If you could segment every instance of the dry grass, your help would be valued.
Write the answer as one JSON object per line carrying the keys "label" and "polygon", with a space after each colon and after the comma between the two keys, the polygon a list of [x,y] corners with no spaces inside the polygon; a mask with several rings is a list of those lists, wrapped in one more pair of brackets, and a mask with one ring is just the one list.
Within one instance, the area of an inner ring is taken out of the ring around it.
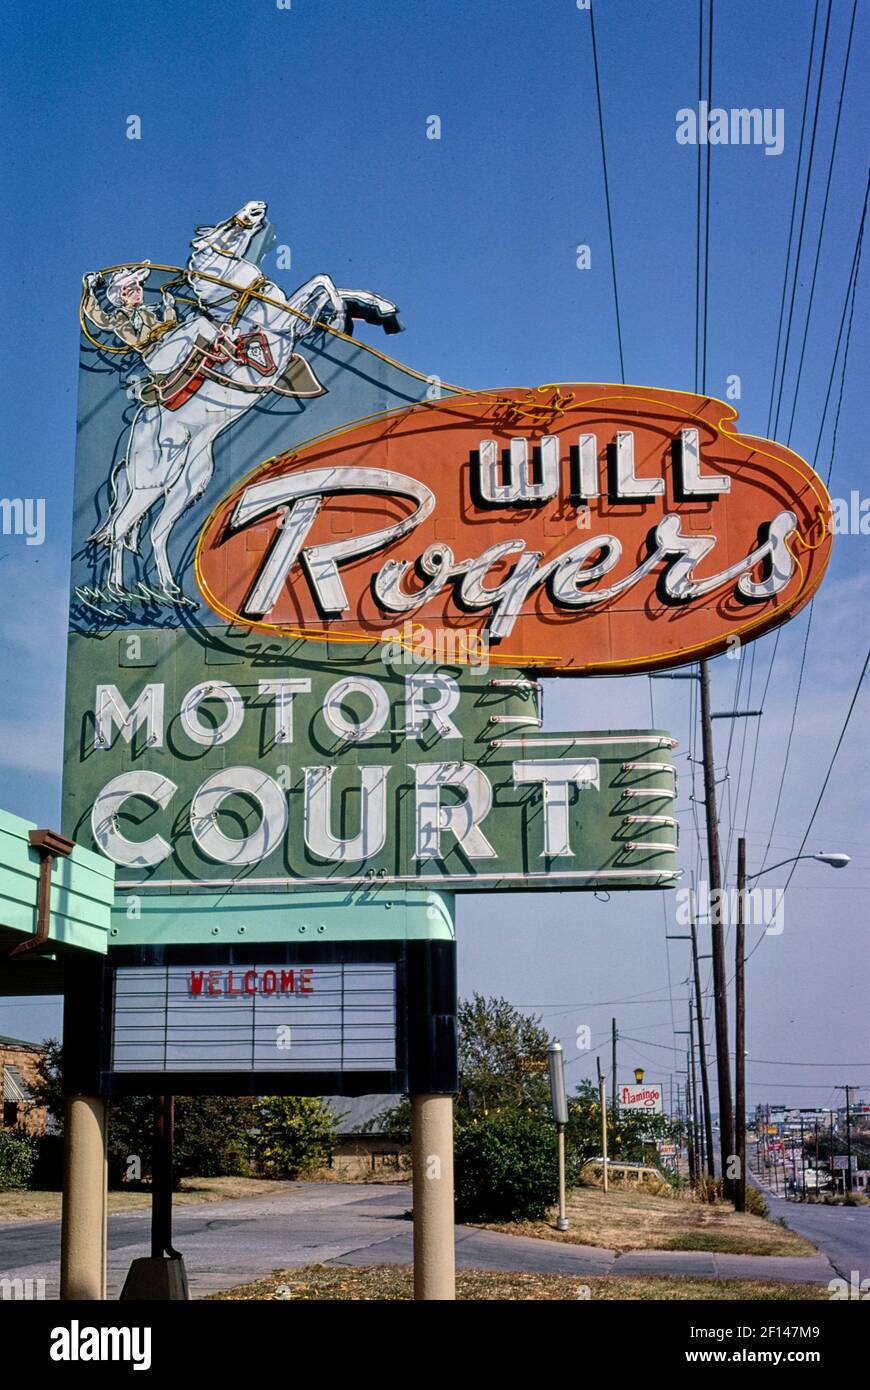
{"label": "dry grass", "polygon": [[400,1168],[380,1168],[373,1170],[366,1163],[318,1169],[304,1177],[306,1181],[311,1181],[343,1185],[410,1186],[411,1182],[410,1163]]}
{"label": "dry grass", "polygon": [[633,1188],[620,1187],[605,1193],[600,1187],[586,1187],[572,1190],[566,1205],[569,1228],[565,1233],[555,1230],[555,1212],[549,1221],[507,1223],[487,1227],[509,1233],[613,1249],[618,1252],[649,1249],[711,1251],[738,1254],[813,1256],[816,1248],[798,1234],[758,1216],[736,1213],[730,1203],[702,1204],[684,1195],[659,1196]]}
{"label": "dry grass", "polygon": [[[772,1281],[708,1280],[680,1277],[643,1277],[575,1276],[462,1270],[457,1271],[457,1299],[463,1301],[625,1301],[739,1300],[746,1301],[799,1300],[828,1301],[828,1290],[812,1283],[789,1284]],[[274,1273],[266,1278],[210,1296],[210,1300],[385,1301],[409,1300],[413,1298],[412,1270],[401,1266],[342,1267],[327,1265],[316,1265]]]}
{"label": "dry grass", "polygon": [[[285,1182],[239,1177],[194,1178],[182,1180],[181,1189],[173,1194],[173,1205],[178,1206],[253,1196],[264,1196],[290,1186]],[[0,1222],[50,1220],[59,1220],[61,1215],[61,1192],[24,1190],[0,1192]],[[140,1190],[115,1190],[108,1192],[108,1213],[112,1214],[151,1209],[151,1192],[148,1188]]]}

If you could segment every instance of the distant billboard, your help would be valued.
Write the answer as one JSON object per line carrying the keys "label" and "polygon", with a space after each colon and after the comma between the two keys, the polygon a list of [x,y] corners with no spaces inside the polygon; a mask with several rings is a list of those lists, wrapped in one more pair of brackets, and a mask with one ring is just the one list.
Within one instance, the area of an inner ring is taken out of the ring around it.
{"label": "distant billboard", "polygon": [[618,1101],[620,1110],[628,1112],[641,1111],[650,1114],[663,1114],[663,1090],[661,1085],[644,1083],[639,1085],[622,1085],[619,1089],[619,1097]]}

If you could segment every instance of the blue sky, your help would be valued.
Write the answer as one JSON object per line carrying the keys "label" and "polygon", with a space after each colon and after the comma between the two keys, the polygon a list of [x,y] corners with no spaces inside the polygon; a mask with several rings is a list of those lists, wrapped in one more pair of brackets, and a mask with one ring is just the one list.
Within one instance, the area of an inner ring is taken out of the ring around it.
{"label": "blue sky", "polygon": [[[192,226],[264,197],[293,269],[273,273],[290,289],[317,271],[374,288],[398,301],[408,331],[388,345],[403,362],[466,386],[529,385],[552,380],[617,380],[619,370],[588,15],[571,0],[413,0],[296,0],[284,11],[271,0],[73,6],[53,0],[7,12],[3,102],[4,180],[2,495],[46,497],[48,536],[40,548],[0,535],[0,804],[39,823],[57,822],[78,348],[77,304],[83,272],[127,259],[183,260]],[[675,142],[676,112],[697,99],[697,7],[684,1],[598,0],[596,22],[626,374],[635,383],[691,390],[694,370],[695,150]],[[778,157],[752,145],[712,150],[708,391],[724,397],[727,376],[741,376],[741,428],[765,434],[813,9],[809,0],[734,0],[716,6],[713,104],[783,109],[786,145]],[[684,1028],[686,950],[664,934],[679,929],[658,895],[615,895],[609,903],[569,894],[466,900],[459,909],[461,987],[535,1006],[568,1049],[574,1077],[594,1074],[594,1054],[575,1051],[576,1026],[590,1023],[596,1045],[617,1015],[625,1064],[665,1078],[674,1070],[671,1008]],[[866,695],[862,696],[807,848],[842,848],[855,857],[842,875],[815,864],[799,865],[788,896],[785,931],[753,954],[749,980],[750,1101],[826,1102],[835,1083],[870,1079],[866,1043],[868,893]],[[769,860],[796,853],[868,646],[868,536],[842,535],[817,602],[787,780]],[[866,180],[868,11],[858,15],[804,366],[789,443],[812,461]],[[737,725],[722,791],[725,842],[748,820],[750,867],[760,864],[788,737],[807,614],[783,631],[765,708],[751,807],[744,805],[756,725]],[[866,488],[868,300],[866,263],[859,289],[830,490],[839,497]],[[546,712],[549,727],[639,726],[650,722],[650,681],[639,678],[549,683]],[[835,0],[795,316],[797,344],[802,334],[852,3]],[[689,749],[689,682],[654,681],[654,717]],[[0,1002],[0,1032],[37,1037],[59,1027],[56,1003]],[[732,708],[739,662],[714,663],[714,707]],[[696,864],[688,761],[682,762],[684,868]],[[774,638],[759,642],[751,700],[745,673],[740,705],[757,709]],[[815,463],[824,476],[831,460],[831,415]],[[779,437],[787,440],[794,382],[789,373]],[[717,724],[717,762],[725,775],[728,721]],[[592,269],[577,270],[577,245],[591,246]],[[126,139],[128,116],[141,116],[142,140]],[[431,115],[441,118],[441,140],[425,138]],[[749,741],[737,794],[744,727]]]}

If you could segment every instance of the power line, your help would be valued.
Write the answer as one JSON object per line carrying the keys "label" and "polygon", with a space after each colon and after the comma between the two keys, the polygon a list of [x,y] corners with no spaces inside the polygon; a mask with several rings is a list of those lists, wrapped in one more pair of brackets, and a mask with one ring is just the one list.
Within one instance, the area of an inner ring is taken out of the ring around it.
{"label": "power line", "polygon": [[[870,650],[868,650],[851,700],[824,780],[798,851],[799,857],[803,852],[829,782],[834,766],[851,719],[870,660]],[[786,889],[796,869],[796,864],[791,868],[786,885]]]}
{"label": "power line", "polygon": [[814,607],[814,601],[810,604],[807,624],[804,635],[803,647],[794,702],[781,775],[772,819],[770,825],[770,834],[762,859],[762,870],[767,861],[779,812],[790,759],[793,738],[797,717],[805,667],[809,638],[812,626]]}
{"label": "power line", "polygon": [[602,160],[613,285],[621,379],[625,384],[625,373],[614,246],[613,230],[606,151],[605,146],[603,117],[595,32],[594,5],[590,9],[591,38]]}
{"label": "power line", "polygon": [[[841,407],[846,376],[859,268],[870,186],[870,178],[868,178],[850,274],[823,412],[819,443],[826,414],[837,363],[847,309],[851,300],[851,309],[843,354],[838,402],[832,436],[830,460],[827,473],[826,484],[830,482],[835,459]],[[768,843],[763,856],[762,867],[766,864],[780,807],[791,751],[802,687],[815,602],[811,602],[804,640],[794,704],[783,766]]]}
{"label": "power line", "polygon": [[[694,390],[697,395],[699,391],[699,336],[698,327],[700,320],[701,209],[702,169],[702,148],[699,140],[697,144],[696,183],[696,263],[695,286],[695,333],[694,356]],[[704,27],[703,12],[704,0],[699,0],[698,13],[699,28],[698,37],[698,104],[700,109],[703,87],[703,37]]]}
{"label": "power line", "polygon": [[[791,867],[783,889],[783,898],[788,889],[797,867],[797,859],[802,855],[823,799],[838,755],[852,716],[870,660],[870,649],[868,649],[862,668],[821,788],[795,860]],[[766,926],[758,941],[746,957],[747,962],[763,942],[766,932]]]}
{"label": "power line", "polygon": [[[799,237],[792,278],[790,304],[773,431],[777,429],[784,386],[808,204],[831,17],[831,0],[828,0],[811,138],[803,196]],[[770,436],[773,411],[773,398],[776,394],[776,364],[778,360],[782,325],[782,314],[789,276],[789,261],[800,176],[800,169],[815,44],[818,0],[814,14],[810,57],[807,73],[798,160],[793,201],[781,307],[775,356],[774,377],[768,421],[768,432]],[[807,337],[831,180],[831,173],[837,142],[842,101],[851,49],[852,31],[850,27],[841,85],[839,106],[816,254],[813,279],[804,332],[804,348]],[[812,616],[811,607],[806,631],[793,713],[774,816],[774,824],[778,813],[788,766],[802,683]],[[782,632],[781,626],[777,631],[761,704],[763,714]],[[751,809],[751,794],[755,776],[760,730],[760,726],[756,736],[744,829]],[[800,366],[797,373],[791,417],[793,422],[799,390],[804,355],[802,350]],[[820,427],[819,444],[826,414],[830,390],[830,385]],[[832,378],[835,371],[840,339],[839,333],[832,368]]]}
{"label": "power line", "polygon": [[800,226],[788,318],[784,344],[778,396],[773,428],[775,434],[777,430],[785,378],[800,264],[814,157],[821,96],[824,78],[831,14],[832,0],[828,0],[827,10],[814,113]]}
{"label": "power line", "polygon": [[[853,0],[853,6],[837,107],[837,113],[824,196],[803,335],[800,358],[796,375],[787,442],[791,443],[792,431],[799,394],[813,305],[836,152],[855,23],[857,0]],[[770,831],[771,840],[779,812],[788,769],[801,694],[814,609],[814,602],[810,607],[803,645],[794,703],[784,759]],[[803,221],[806,211],[816,127],[822,83],[830,13],[829,4],[816,104],[813,137],[810,152],[801,229],[801,242],[803,234]],[[783,360],[783,376],[780,381],[780,400],[782,392],[793,308],[799,268],[800,247],[799,243],[792,289],[792,300],[789,317],[789,328]],[[834,354],[831,378],[835,372],[842,332],[842,322]],[[836,444],[836,431],[835,427],[828,478],[831,474]],[[829,386],[820,428],[820,440],[830,394]],[[763,864],[767,860],[770,844],[769,842],[763,858]],[[846,354],[844,354],[843,375],[846,368]],[[849,298],[848,288],[844,311]],[[863,218],[859,238],[863,232]],[[842,400],[842,381],[840,398]],[[777,422],[779,410],[777,406]]]}
{"label": "power line", "polygon": [[819,0],[815,0],[810,52],[805,85],[799,145],[791,212],[789,222],[789,232],[774,361],[774,367],[766,435],[770,436],[773,412],[773,402],[775,397],[782,329],[787,291],[796,212],[806,126],[806,121],[815,47]]}
{"label": "power line", "polygon": [[[711,174],[710,145],[709,139],[705,145],[706,181],[705,201],[706,205],[705,214],[704,288],[702,375],[702,389],[706,394],[708,325],[709,251]],[[713,27],[713,0],[709,0],[708,15],[707,103],[708,113],[712,106]]]}
{"label": "power line", "polygon": [[807,1062],[787,1060],[771,1061],[750,1056],[750,1062],[754,1065],[772,1065],[806,1067],[838,1067],[861,1068],[870,1067],[870,1061],[856,1062]]}
{"label": "power line", "polygon": [[[839,346],[846,309],[851,297],[851,304],[845,342],[837,406],[833,429],[831,454],[826,479],[826,487],[830,482],[835,458],[836,446],[847,366],[861,258],[864,232],[870,189],[870,176],[868,176],[862,212],[853,260],[853,269],[851,277],[851,289],[847,288],[847,293],[835,352],[834,367]],[[824,411],[827,412],[827,397]]]}
{"label": "power line", "polygon": [[819,264],[838,140],[844,95],[849,65],[857,6],[857,0],[853,0],[852,12],[837,108],[837,114],[833,138],[814,263],[800,355],[797,372],[792,407],[787,436],[787,444],[791,443],[792,430],[794,421],[814,299]]}

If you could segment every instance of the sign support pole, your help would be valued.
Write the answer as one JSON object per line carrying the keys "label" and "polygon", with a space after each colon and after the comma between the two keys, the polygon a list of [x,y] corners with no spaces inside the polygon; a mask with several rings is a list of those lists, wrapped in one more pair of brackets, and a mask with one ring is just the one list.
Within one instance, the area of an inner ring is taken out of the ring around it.
{"label": "sign support pole", "polygon": [[63,1054],[65,1107],[60,1299],[105,1301],[106,1293],[107,1152],[107,1103],[100,1094],[100,1041],[103,976],[102,959],[83,952],[65,965]]}
{"label": "sign support pole", "polygon": [[453,1097],[449,1095],[417,1094],[411,1097],[412,1121],[414,1289],[415,1299],[419,1301],[454,1301],[455,1297],[454,1179],[453,1174]]}
{"label": "sign support pole", "polygon": [[172,1160],[174,1121],[174,1100],[172,1096],[163,1095],[155,1098],[154,1137],[152,1168],[152,1257],[159,1258],[172,1252]]}
{"label": "sign support pole", "polygon": [[106,1100],[94,1095],[72,1095],[67,1098],[65,1110],[64,1176],[61,1243],[61,1299],[67,1301],[83,1300],[102,1301],[106,1296],[106,1217],[107,1165],[106,1138]]}

